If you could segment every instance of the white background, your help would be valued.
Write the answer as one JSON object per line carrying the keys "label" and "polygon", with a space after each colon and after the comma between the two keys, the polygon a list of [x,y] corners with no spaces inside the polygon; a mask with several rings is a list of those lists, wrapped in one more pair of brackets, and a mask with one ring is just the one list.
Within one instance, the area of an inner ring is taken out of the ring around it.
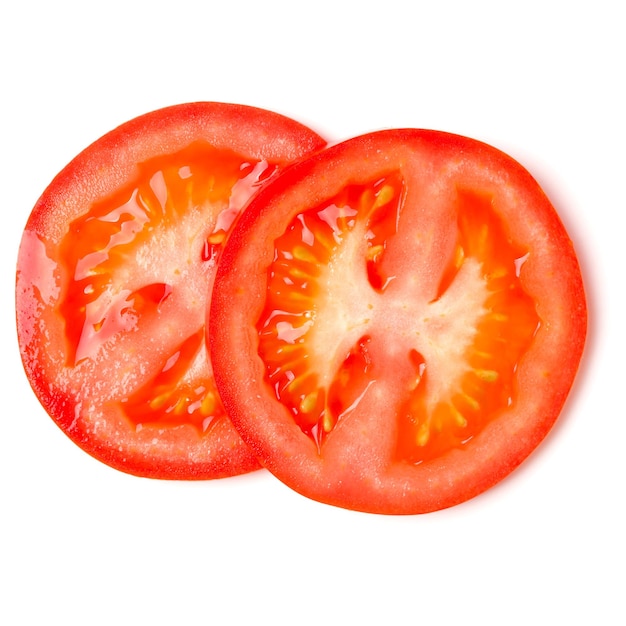
{"label": "white background", "polygon": [[[1,116],[0,167],[2,197],[1,252],[2,411],[0,436],[0,623],[10,626],[33,624],[408,624],[626,624],[625,423],[624,245],[626,110],[624,91],[626,47],[619,1],[569,2],[544,0],[519,3],[441,0],[424,2],[256,1],[46,2],[22,1],[0,9]],[[161,483],[123,475],[89,458],[60,432],[34,398],[21,367],[14,326],[15,261],[21,233],[31,208],[50,180],[69,160],[100,135],[132,117],[166,105],[195,100],[237,102],[272,109],[305,122],[333,141],[384,127],[411,126],[453,131],[492,143],[521,161],[538,179],[558,209],[579,253],[588,293],[591,322],[587,349],[576,388],[557,426],[537,452],[516,473],[483,496],[450,510],[424,516],[397,518],[359,514],[314,503],[293,493],[266,473],[201,484]]]}

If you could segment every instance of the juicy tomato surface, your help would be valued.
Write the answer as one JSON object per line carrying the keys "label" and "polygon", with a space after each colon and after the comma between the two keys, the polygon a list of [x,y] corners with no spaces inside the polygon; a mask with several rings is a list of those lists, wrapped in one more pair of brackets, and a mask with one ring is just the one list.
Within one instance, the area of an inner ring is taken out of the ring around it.
{"label": "juicy tomato surface", "polygon": [[561,410],[577,371],[586,336],[586,304],[580,270],[572,243],[551,204],[531,175],[512,158],[481,142],[440,132],[405,129],[376,132],[335,145],[295,165],[256,195],[227,241],[216,275],[209,319],[216,383],[231,420],[265,466],[286,484],[310,498],[347,508],[377,513],[410,514],[440,510],[470,499],[504,478],[534,450],[550,429]]}
{"label": "juicy tomato surface", "polygon": [[178,479],[205,479],[239,474],[259,467],[225,415],[214,381],[204,335],[205,309],[218,255],[228,230],[251,196],[288,164],[326,144],[315,132],[281,115],[250,107],[202,102],[169,107],[137,118],[106,134],[76,157],[51,183],[33,209],[24,232],[17,265],[16,304],[18,338],[25,371],[41,403],[64,432],[87,452],[115,468],[141,476]]}

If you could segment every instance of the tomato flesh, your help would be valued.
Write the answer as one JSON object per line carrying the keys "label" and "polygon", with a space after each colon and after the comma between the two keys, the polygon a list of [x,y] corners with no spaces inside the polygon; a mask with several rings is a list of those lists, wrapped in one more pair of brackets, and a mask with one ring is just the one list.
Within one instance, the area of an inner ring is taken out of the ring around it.
{"label": "tomato flesh", "polygon": [[[98,354],[114,344],[120,333],[141,332],[145,326],[158,333],[159,315],[165,301],[172,295],[193,319],[192,332],[161,357],[157,371],[135,392],[120,395],[116,400],[130,421],[138,427],[148,424],[192,424],[202,433],[214,420],[225,415],[211,377],[205,352],[203,295],[207,289],[207,276],[213,269],[219,249],[245,197],[273,173],[276,167],[265,162],[249,163],[239,155],[198,142],[179,152],[139,164],[139,176],[112,196],[103,200],[72,222],[59,247],[59,263],[68,277],[59,301],[59,310],[65,323],[67,366],[74,367],[84,359],[96,359]],[[140,276],[141,283],[135,290],[130,276]]]}
{"label": "tomato flesh", "polygon": [[[416,463],[438,455],[469,440],[504,407],[514,403],[514,376],[517,363],[531,342],[539,324],[533,301],[520,284],[519,273],[528,253],[512,244],[489,200],[469,192],[458,193],[458,238],[435,298],[426,302],[417,295],[410,308],[404,306],[410,286],[402,275],[385,266],[385,258],[394,245],[394,238],[401,216],[402,182],[393,177],[364,186],[346,188],[341,194],[322,205],[298,214],[275,244],[274,261],[269,269],[265,310],[259,321],[259,354],[266,365],[268,382],[275,391],[277,399],[288,407],[298,425],[320,445],[340,420],[349,414],[375,380],[379,366],[371,353],[373,341],[398,343],[403,346],[407,363],[415,370],[406,388],[406,398],[395,409],[399,425],[398,458]],[[363,308],[356,318],[341,319],[336,310],[337,303],[346,308],[345,283],[349,280],[362,282],[354,287]],[[353,346],[338,364],[324,358],[328,345],[339,344],[345,336],[354,337]],[[429,379],[430,360],[455,361],[443,384]],[[471,291],[457,292],[454,281],[465,272],[476,282]],[[384,333],[372,336],[370,328],[382,314],[386,317]],[[350,278],[343,275],[341,268],[362,268]],[[402,299],[393,293],[400,284]],[[329,318],[332,328],[323,328]]]}
{"label": "tomato flesh", "polygon": [[204,479],[243,473],[259,467],[256,457],[243,443],[229,421],[216,388],[205,335],[205,311],[216,264],[228,232],[250,198],[293,159],[324,144],[316,134],[293,121],[263,110],[216,103],[196,103],[161,110],[131,121],[97,141],[74,160],[50,185],[31,214],[20,249],[16,288],[18,333],[25,370],[42,404],[68,436],[96,458],[129,473],[159,478]]}

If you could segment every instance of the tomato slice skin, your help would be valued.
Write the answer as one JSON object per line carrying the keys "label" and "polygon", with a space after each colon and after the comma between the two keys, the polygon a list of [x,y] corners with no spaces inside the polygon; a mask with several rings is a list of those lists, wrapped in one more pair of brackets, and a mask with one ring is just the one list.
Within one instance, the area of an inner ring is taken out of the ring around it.
{"label": "tomato slice skin", "polygon": [[209,336],[218,390],[236,428],[266,468],[298,492],[321,502],[372,513],[419,514],[450,507],[480,494],[510,474],[544,439],[561,411],[578,369],[586,338],[587,312],[582,278],[573,245],[552,205],[531,175],[521,165],[497,149],[472,139],[435,131],[402,129],[376,132],[337,144],[291,167],[256,196],[228,238],[216,275],[209,314]]}
{"label": "tomato slice skin", "polygon": [[258,469],[258,462],[227,419],[215,391],[204,335],[205,308],[217,258],[230,226],[253,194],[285,167],[326,144],[317,133],[282,115],[248,106],[210,102],[198,102],[168,107],[130,120],[93,143],[63,169],[43,193],[27,221],[18,257],[16,284],[16,314],[19,345],[26,374],[43,407],[70,438],[92,456],[123,472],[152,478],[197,480],[231,476]]}

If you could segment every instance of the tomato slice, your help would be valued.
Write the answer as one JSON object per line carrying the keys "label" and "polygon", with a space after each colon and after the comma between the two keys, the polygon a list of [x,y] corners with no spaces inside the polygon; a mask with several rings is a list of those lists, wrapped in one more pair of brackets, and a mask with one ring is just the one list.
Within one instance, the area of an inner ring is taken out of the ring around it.
{"label": "tomato slice", "polygon": [[90,454],[116,468],[134,474],[158,478],[203,479],[239,474],[257,468],[259,464],[228,421],[213,380],[211,363],[204,336],[205,308],[220,249],[234,221],[253,194],[293,161],[325,145],[315,132],[278,114],[244,106],[214,103],[194,103],[161,109],[124,124],[87,148],[54,179],[34,208],[25,229],[18,257],[16,299],[18,337],[25,371],[41,403],[67,435]]}
{"label": "tomato slice", "polygon": [[586,304],[580,270],[571,242],[553,207],[530,174],[511,158],[492,147],[470,139],[435,131],[389,130],[358,137],[318,153],[287,170],[254,198],[225,245],[215,279],[209,322],[217,388],[237,429],[265,466],[288,485],[312,499],[348,508],[378,513],[415,514],[449,507],[474,497],[505,477],[535,449],[558,417],[577,371],[586,336]]}

